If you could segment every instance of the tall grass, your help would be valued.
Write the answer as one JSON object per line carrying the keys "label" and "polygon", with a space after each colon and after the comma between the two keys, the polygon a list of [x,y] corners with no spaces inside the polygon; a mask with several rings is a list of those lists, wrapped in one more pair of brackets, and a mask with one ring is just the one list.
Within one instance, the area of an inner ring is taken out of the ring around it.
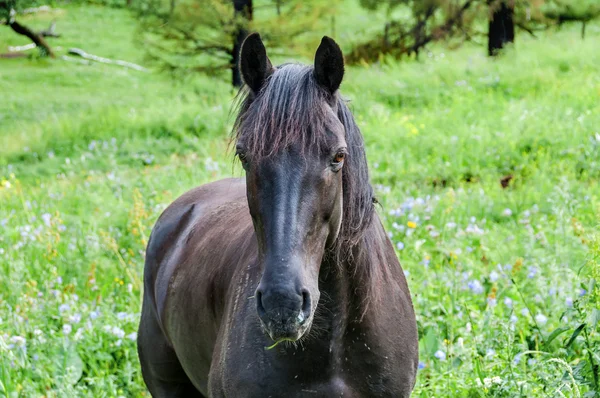
{"label": "tall grass", "polygon": [[[422,364],[414,396],[544,396],[598,396],[600,243],[598,229],[600,160],[600,55],[596,49],[600,26],[589,26],[585,42],[576,31],[547,32],[538,40],[519,35],[516,48],[495,61],[485,57],[481,48],[467,46],[455,52],[436,46],[419,61],[396,62],[387,60],[369,67],[348,69],[342,88],[365,135],[372,179],[382,206],[379,210],[410,282],[418,321]],[[229,109],[234,94],[225,82],[198,77],[178,83],[165,76],[99,65],[87,66],[58,61],[3,60],[0,67],[0,223],[0,396],[143,396],[144,392],[134,342],[139,311],[144,248],[152,226],[163,208],[185,190],[220,177],[243,175],[228,149]],[[28,24],[44,26],[53,17],[65,32],[78,32],[83,25],[96,33],[86,49],[97,54],[139,61],[142,52],[129,41],[135,26],[124,11],[72,6],[51,15],[31,17]],[[65,34],[55,45],[86,47],[72,34]],[[4,29],[0,43],[21,44]]]}

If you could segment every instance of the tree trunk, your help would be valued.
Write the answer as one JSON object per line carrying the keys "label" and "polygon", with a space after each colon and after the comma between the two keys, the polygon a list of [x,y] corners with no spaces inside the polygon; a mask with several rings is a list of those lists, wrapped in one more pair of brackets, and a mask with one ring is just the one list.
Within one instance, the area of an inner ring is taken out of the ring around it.
{"label": "tree trunk", "polygon": [[489,21],[488,40],[488,56],[496,56],[500,50],[508,43],[513,43],[515,38],[514,17],[514,0],[496,0],[489,2],[491,16]]}
{"label": "tree trunk", "polygon": [[232,85],[235,87],[241,87],[243,83],[241,77],[239,66],[239,56],[242,44],[247,35],[248,35],[247,24],[252,20],[253,10],[252,0],[233,0],[235,14],[237,27],[234,37],[232,56],[232,64],[231,68],[232,72]]}
{"label": "tree trunk", "polygon": [[42,56],[49,56],[53,58],[55,57],[55,55],[50,47],[42,36],[36,33],[27,27],[20,24],[13,18],[12,20],[9,20],[9,26],[17,33],[25,36],[29,38],[40,50]]}

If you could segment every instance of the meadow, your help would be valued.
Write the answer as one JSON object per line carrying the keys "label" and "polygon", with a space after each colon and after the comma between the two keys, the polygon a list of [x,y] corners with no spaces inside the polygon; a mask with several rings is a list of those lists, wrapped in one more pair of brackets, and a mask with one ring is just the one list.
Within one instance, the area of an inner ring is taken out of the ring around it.
{"label": "meadow", "polygon": [[[550,29],[535,39],[521,32],[514,47],[497,59],[486,58],[484,48],[470,43],[455,51],[436,44],[418,60],[382,61],[375,65],[347,68],[342,90],[365,137],[372,181],[380,203],[379,211],[411,286],[420,335],[420,370],[414,397],[599,397],[600,352],[600,231],[600,73],[600,24],[590,24],[582,41],[577,28]],[[141,377],[135,342],[140,306],[145,243],[159,214],[171,201],[190,188],[223,177],[244,175],[229,145],[234,92],[225,80],[198,76],[179,78],[98,64],[90,65],[36,58],[0,60],[0,397],[148,397]],[[63,37],[51,41],[56,48],[80,47],[98,55],[144,63],[143,49],[133,41],[135,23],[124,10],[72,6],[23,19],[33,26],[45,27],[54,18]],[[0,49],[27,42],[0,25]],[[339,43],[352,36],[352,24],[340,22]]]}

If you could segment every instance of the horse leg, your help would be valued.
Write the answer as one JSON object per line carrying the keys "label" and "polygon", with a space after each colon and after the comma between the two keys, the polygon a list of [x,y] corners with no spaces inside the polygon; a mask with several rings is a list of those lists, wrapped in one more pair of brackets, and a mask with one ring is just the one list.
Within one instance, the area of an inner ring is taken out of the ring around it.
{"label": "horse leg", "polygon": [[143,378],[151,394],[155,398],[171,397],[176,398],[180,397],[205,398],[193,385],[184,371],[174,351],[168,343],[151,309],[148,308],[144,299],[140,324],[138,332],[138,353],[141,365]]}

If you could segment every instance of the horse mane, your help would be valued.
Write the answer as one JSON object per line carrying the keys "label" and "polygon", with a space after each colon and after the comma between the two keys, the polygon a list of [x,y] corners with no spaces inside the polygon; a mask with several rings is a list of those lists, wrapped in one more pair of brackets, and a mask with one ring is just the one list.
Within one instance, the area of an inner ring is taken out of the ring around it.
{"label": "horse mane", "polygon": [[[233,140],[244,145],[245,154],[255,161],[279,153],[292,144],[301,143],[302,151],[325,149],[326,132],[333,119],[331,111],[337,112],[337,118],[344,127],[348,153],[343,169],[343,218],[341,228],[336,242],[327,255],[332,255],[339,267],[346,260],[352,260],[352,250],[361,240],[373,217],[375,199],[369,177],[363,138],[351,112],[346,103],[336,92],[333,96],[318,84],[314,77],[312,66],[293,64],[285,64],[278,67],[268,78],[259,92],[256,94],[244,87],[239,93],[238,114],[235,121],[232,133]],[[372,270],[361,270],[369,274],[373,274]]]}

